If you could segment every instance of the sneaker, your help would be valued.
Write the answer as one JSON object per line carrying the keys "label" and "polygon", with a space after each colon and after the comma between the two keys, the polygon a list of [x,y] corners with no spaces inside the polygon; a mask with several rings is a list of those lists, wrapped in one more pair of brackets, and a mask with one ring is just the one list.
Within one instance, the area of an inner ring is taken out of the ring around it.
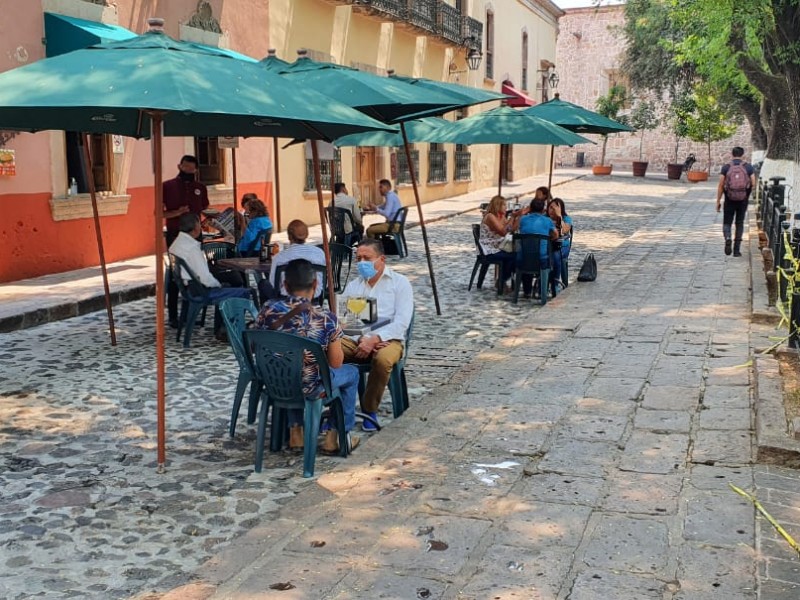
{"label": "sneaker", "polygon": [[742,255],[740,251],[734,251],[733,256],[736,257],[741,257]]}
{"label": "sneaker", "polygon": [[304,430],[302,425],[296,425],[289,428],[289,442],[288,446],[290,450],[302,450],[304,446]]}
{"label": "sneaker", "polygon": [[[375,432],[379,430],[372,422],[367,420],[362,420],[362,430],[366,432]],[[377,423],[377,413],[365,413],[367,416],[372,418]]]}
{"label": "sneaker", "polygon": [[725,255],[730,256],[732,253],[732,242],[730,239],[726,239],[725,242],[725,250],[724,248]]}

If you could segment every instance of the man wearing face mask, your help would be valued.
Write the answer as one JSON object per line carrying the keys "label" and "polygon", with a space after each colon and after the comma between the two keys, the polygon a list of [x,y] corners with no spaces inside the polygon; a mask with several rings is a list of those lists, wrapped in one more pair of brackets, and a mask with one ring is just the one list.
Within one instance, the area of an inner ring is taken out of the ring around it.
{"label": "man wearing face mask", "polygon": [[[202,213],[209,205],[207,190],[206,186],[195,180],[198,168],[198,161],[196,157],[189,155],[184,155],[178,165],[179,172],[175,178],[163,182],[163,208],[166,221],[166,247],[170,247],[180,232],[179,222],[181,214],[192,213],[200,218]],[[168,307],[169,323],[171,327],[178,328],[178,290],[176,285],[171,279],[167,288],[168,297]]]}
{"label": "man wearing face mask", "polygon": [[[382,244],[379,240],[365,239],[359,245],[356,252],[358,277],[347,285],[342,295],[345,300],[349,297],[360,297],[377,299],[378,319],[389,319],[389,323],[358,338],[343,338],[342,345],[346,362],[370,363],[371,367],[361,405],[362,411],[377,421],[377,411],[388,383],[392,368],[403,356],[406,333],[414,311],[413,290],[407,278],[387,267]],[[365,431],[376,431],[375,425],[365,420],[361,427]]]}

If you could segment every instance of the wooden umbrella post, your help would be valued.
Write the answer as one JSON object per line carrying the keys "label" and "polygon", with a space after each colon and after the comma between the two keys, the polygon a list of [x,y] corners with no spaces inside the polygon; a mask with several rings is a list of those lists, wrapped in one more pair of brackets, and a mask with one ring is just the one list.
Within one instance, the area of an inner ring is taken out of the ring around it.
{"label": "wooden umbrella post", "polygon": [[500,148],[499,164],[498,177],[498,195],[502,196],[502,186],[503,166],[504,148],[501,143]]}
{"label": "wooden umbrella post", "polygon": [[418,189],[413,160],[411,154],[408,140],[404,123],[400,122],[400,128],[404,143],[404,148],[409,169],[415,199],[418,211],[419,220],[431,282],[433,296],[437,315],[441,316],[441,311],[429,245],[426,227],[423,215]]}
{"label": "wooden umbrella post", "polygon": [[95,230],[104,289],[105,301],[107,312],[112,346],[116,346],[116,337],[107,268],[105,256],[96,193],[96,189],[89,145],[91,139],[87,133],[83,133],[83,151],[85,162],[85,168],[92,206]]}
{"label": "wooden umbrella post", "polygon": [[276,231],[281,232],[281,211],[280,194],[279,149],[278,138],[273,138],[274,186],[274,201],[276,221]]}
{"label": "wooden umbrella post", "polygon": [[166,440],[165,413],[165,359],[164,312],[165,308],[164,295],[164,275],[163,264],[164,246],[163,223],[162,140],[163,112],[151,112],[153,158],[155,203],[155,237],[156,275],[156,354],[157,398],[157,473],[165,473],[166,454],[165,450]]}
{"label": "wooden umbrella post", "polygon": [[234,220],[234,239],[237,244],[240,236],[240,229],[238,224],[239,222],[237,217],[238,203],[237,176],[237,153],[235,147],[231,149],[232,153],[232,180]]}
{"label": "wooden umbrella post", "polygon": [[551,190],[551,196],[552,194],[552,179],[553,175],[554,157],[554,147],[552,144],[550,147],[551,152],[550,153],[550,161],[549,172],[548,185],[548,189]]}
{"label": "wooden umbrella post", "polygon": [[333,279],[332,265],[325,218],[324,203],[323,198],[318,148],[316,140],[311,140],[311,145],[315,183],[323,242],[323,247],[326,259],[326,266],[328,286],[329,302],[329,308],[335,315],[336,311],[335,285]]}

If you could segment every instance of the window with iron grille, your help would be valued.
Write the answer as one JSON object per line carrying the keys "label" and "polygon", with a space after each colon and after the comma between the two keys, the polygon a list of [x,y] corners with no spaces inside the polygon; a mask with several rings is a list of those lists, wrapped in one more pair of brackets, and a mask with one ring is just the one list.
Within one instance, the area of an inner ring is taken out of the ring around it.
{"label": "window with iron grille", "polygon": [[[396,152],[397,160],[397,184],[411,184],[412,182],[404,147],[398,147]],[[410,152],[414,166],[414,174],[418,182],[419,180],[419,150],[410,147]]]}
{"label": "window with iron grille", "polygon": [[[464,144],[456,144],[454,156],[454,181],[467,181],[471,180],[471,154],[469,150],[469,146]],[[468,107],[464,107],[454,111],[456,121],[469,117]]]}
{"label": "window with iron grille", "polygon": [[428,161],[428,183],[439,183],[447,181],[447,154],[442,144],[436,143],[429,144]]}
{"label": "window with iron grille", "polygon": [[490,10],[486,11],[485,32],[486,39],[485,66],[485,77],[488,79],[494,79],[493,75],[494,35],[494,13]]}
{"label": "window with iron grille", "polygon": [[527,31],[523,31],[522,36],[522,65],[521,90],[528,90],[528,60],[529,48],[528,35]]}
{"label": "window with iron grille", "polygon": [[223,150],[219,148],[217,137],[196,137],[194,141],[195,151],[195,155],[198,160],[198,165],[199,181],[204,184],[208,185],[223,184],[225,181],[225,163],[224,159],[225,155]]}
{"label": "window with iron grille", "polygon": [[[327,191],[332,190],[333,184],[338,181],[342,181],[341,150],[338,148],[334,148],[334,160],[320,160],[320,166],[321,186],[323,191]],[[306,164],[305,191],[311,191],[316,189],[314,178],[313,160],[306,158]]]}

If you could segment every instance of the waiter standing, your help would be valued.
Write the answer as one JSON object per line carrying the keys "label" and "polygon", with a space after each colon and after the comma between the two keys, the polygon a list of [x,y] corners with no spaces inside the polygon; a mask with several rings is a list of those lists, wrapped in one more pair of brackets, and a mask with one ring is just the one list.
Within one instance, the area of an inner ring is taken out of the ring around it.
{"label": "waiter standing", "polygon": [[[175,178],[163,182],[164,217],[166,221],[166,247],[169,248],[180,232],[179,225],[180,216],[186,213],[194,213],[200,218],[202,213],[209,205],[208,195],[206,186],[197,181],[198,161],[196,157],[190,155],[186,155],[181,158],[178,166],[179,172]],[[167,291],[168,295],[168,315],[170,327],[178,328],[178,289],[174,281],[170,279]]]}

